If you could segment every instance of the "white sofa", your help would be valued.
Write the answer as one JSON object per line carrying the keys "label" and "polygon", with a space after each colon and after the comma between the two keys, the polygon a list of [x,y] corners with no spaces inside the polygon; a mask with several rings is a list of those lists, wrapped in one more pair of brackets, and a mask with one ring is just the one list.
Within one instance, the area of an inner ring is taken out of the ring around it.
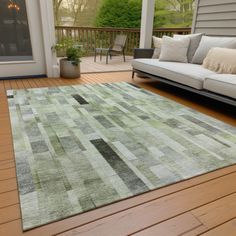
{"label": "white sofa", "polygon": [[[159,80],[159,81],[183,88],[202,95],[210,97],[214,99],[219,100],[232,105],[236,106],[236,75],[218,74],[212,71],[208,70],[197,64],[160,61],[157,59],[153,59],[151,58],[153,50],[149,49],[136,49],[135,58],[132,63],[133,71],[133,77],[135,73]],[[148,58],[139,58],[141,57],[150,57]]]}

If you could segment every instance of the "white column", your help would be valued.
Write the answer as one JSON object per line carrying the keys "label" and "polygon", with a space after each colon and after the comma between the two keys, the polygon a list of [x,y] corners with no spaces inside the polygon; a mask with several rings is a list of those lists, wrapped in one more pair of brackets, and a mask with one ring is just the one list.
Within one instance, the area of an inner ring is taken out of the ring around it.
{"label": "white column", "polygon": [[54,18],[53,5],[53,1],[51,0],[39,0],[40,10],[41,15],[42,27],[44,46],[45,56],[45,60],[47,75],[49,77],[59,77],[59,67],[58,69],[56,54],[51,50],[52,46],[56,44],[55,35],[55,27]]}
{"label": "white column", "polygon": [[142,5],[142,14],[141,25],[140,44],[140,48],[150,48],[152,44],[153,25],[154,18],[155,4],[155,0],[143,0]]}

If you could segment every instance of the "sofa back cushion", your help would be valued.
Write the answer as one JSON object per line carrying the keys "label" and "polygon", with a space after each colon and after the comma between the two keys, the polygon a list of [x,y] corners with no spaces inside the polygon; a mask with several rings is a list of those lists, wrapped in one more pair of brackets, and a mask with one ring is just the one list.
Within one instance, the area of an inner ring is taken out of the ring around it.
{"label": "sofa back cushion", "polygon": [[203,35],[202,33],[198,33],[198,34],[181,35],[176,34],[175,33],[174,38],[180,39],[186,37],[188,37],[190,39],[190,43],[187,55],[188,58],[188,62],[191,62],[196,51],[198,47],[200,42]]}
{"label": "sofa back cushion", "polygon": [[151,37],[153,38],[153,43],[155,50],[154,48],[154,52],[152,58],[154,59],[158,59],[160,57],[162,42],[162,38],[159,38],[155,36]]}
{"label": "sofa back cushion", "polygon": [[216,37],[202,36],[199,46],[195,53],[195,54],[192,60],[192,63],[197,64],[202,64],[210,49],[215,47],[228,48],[236,49],[236,38],[234,37]]}
{"label": "sofa back cushion", "polygon": [[236,49],[220,48],[212,48],[208,53],[205,59],[204,58],[203,67],[205,68],[214,71],[218,73],[225,74],[236,74]]}
{"label": "sofa back cushion", "polygon": [[175,39],[170,37],[164,36],[163,35],[162,42],[161,53],[159,59],[161,61],[183,62],[186,63],[188,62],[187,54],[190,42],[190,38],[186,37],[179,39]]}

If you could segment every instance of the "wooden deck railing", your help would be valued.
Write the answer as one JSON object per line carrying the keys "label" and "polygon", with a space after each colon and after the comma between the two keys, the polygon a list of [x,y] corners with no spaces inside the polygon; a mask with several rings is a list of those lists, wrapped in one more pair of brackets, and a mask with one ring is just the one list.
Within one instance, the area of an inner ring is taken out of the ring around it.
{"label": "wooden deck railing", "polygon": [[[67,37],[71,38],[76,41],[83,46],[87,53],[87,54],[91,54],[94,50],[94,48],[100,47],[104,47],[106,48],[110,46],[114,40],[117,34],[127,34],[126,51],[127,54],[132,54],[134,48],[139,47],[140,32],[140,28],[105,28],[83,27],[74,27],[56,26],[56,36],[57,42],[60,42]],[[164,35],[172,36],[174,34],[189,34],[191,30],[190,28],[160,28],[153,30],[153,35],[160,37]]]}

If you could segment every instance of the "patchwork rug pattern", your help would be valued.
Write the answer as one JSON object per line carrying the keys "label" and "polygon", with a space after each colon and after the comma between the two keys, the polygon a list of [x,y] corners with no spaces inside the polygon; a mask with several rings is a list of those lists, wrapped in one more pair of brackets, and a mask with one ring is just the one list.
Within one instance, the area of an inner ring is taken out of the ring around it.
{"label": "patchwork rug pattern", "polygon": [[25,230],[80,213],[166,185],[236,163],[236,128],[221,122],[169,100],[139,88],[127,83],[106,84],[71,86],[8,91],[8,100],[12,127],[21,209],[23,221],[23,229]]}

